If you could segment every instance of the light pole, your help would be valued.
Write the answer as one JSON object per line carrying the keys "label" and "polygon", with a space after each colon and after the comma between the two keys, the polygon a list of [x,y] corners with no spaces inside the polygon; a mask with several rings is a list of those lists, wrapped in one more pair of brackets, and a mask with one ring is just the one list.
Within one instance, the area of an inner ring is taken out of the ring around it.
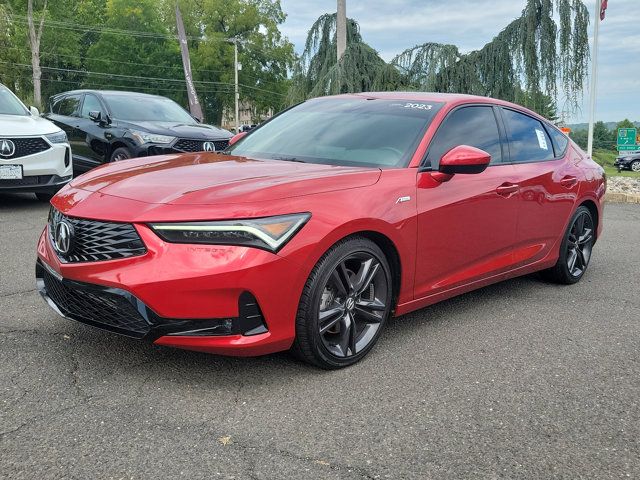
{"label": "light pole", "polygon": [[587,152],[588,156],[592,158],[595,115],[597,81],[598,44],[599,26],[601,19],[602,0],[595,0],[594,25],[593,51],[592,62],[592,68],[590,90],[589,117],[588,140]]}
{"label": "light pole", "polygon": [[239,69],[238,56],[238,47],[239,39],[236,37],[229,39],[229,40],[234,46],[234,92],[235,114],[235,134],[239,133],[239,92],[238,73]]}

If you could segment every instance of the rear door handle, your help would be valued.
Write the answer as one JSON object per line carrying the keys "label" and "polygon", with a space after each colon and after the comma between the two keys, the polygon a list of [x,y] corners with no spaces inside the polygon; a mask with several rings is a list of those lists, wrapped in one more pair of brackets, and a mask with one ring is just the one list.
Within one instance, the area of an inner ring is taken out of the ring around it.
{"label": "rear door handle", "polygon": [[503,196],[507,197],[513,193],[517,193],[519,189],[519,185],[515,184],[507,183],[505,183],[496,188],[496,190],[497,194]]}
{"label": "rear door handle", "polygon": [[565,176],[560,180],[560,184],[566,188],[570,188],[577,184],[578,182],[577,178],[574,176]]}

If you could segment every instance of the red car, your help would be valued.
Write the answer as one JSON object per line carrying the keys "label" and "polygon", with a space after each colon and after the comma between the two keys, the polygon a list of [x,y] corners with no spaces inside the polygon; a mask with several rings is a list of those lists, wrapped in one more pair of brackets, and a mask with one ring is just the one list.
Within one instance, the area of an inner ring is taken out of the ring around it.
{"label": "red car", "polygon": [[39,241],[36,271],[40,293],[60,315],[91,325],[163,345],[221,354],[250,356],[290,349],[307,362],[327,369],[351,365],[370,352],[390,315],[398,316],[482,286],[539,270],[557,283],[574,284],[584,275],[601,228],[606,183],[603,170],[552,124],[529,110],[503,101],[473,96],[424,93],[364,93],[314,99],[293,107],[246,134],[239,134],[227,152],[183,154],[127,160],[99,167],[73,181],[54,197],[48,225]]}

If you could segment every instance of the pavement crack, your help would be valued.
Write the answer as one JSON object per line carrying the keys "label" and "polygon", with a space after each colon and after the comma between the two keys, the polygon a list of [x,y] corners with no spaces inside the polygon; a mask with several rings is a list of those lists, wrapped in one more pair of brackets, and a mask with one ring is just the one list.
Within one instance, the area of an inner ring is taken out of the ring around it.
{"label": "pavement crack", "polygon": [[36,289],[34,288],[30,288],[30,289],[12,292],[4,294],[0,294],[0,298],[4,298],[17,295],[23,294],[36,291]]}

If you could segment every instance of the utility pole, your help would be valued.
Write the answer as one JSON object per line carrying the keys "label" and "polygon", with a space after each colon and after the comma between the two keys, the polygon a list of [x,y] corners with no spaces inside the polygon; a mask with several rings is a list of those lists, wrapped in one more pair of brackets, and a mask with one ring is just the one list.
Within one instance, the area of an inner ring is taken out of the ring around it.
{"label": "utility pole", "polygon": [[336,31],[337,39],[337,62],[339,63],[342,58],[346,49],[346,0],[337,0],[337,10]]}
{"label": "utility pole", "polygon": [[587,153],[589,157],[592,157],[593,149],[593,140],[595,116],[597,81],[598,46],[599,25],[601,20],[601,16],[602,0],[595,0],[593,44],[592,67],[590,90],[589,117],[588,142]]}
{"label": "utility pole", "polygon": [[235,123],[236,127],[235,134],[239,133],[239,96],[238,73],[238,39],[234,37],[233,41],[234,47],[234,64],[235,86],[235,92],[234,96],[235,100]]}

